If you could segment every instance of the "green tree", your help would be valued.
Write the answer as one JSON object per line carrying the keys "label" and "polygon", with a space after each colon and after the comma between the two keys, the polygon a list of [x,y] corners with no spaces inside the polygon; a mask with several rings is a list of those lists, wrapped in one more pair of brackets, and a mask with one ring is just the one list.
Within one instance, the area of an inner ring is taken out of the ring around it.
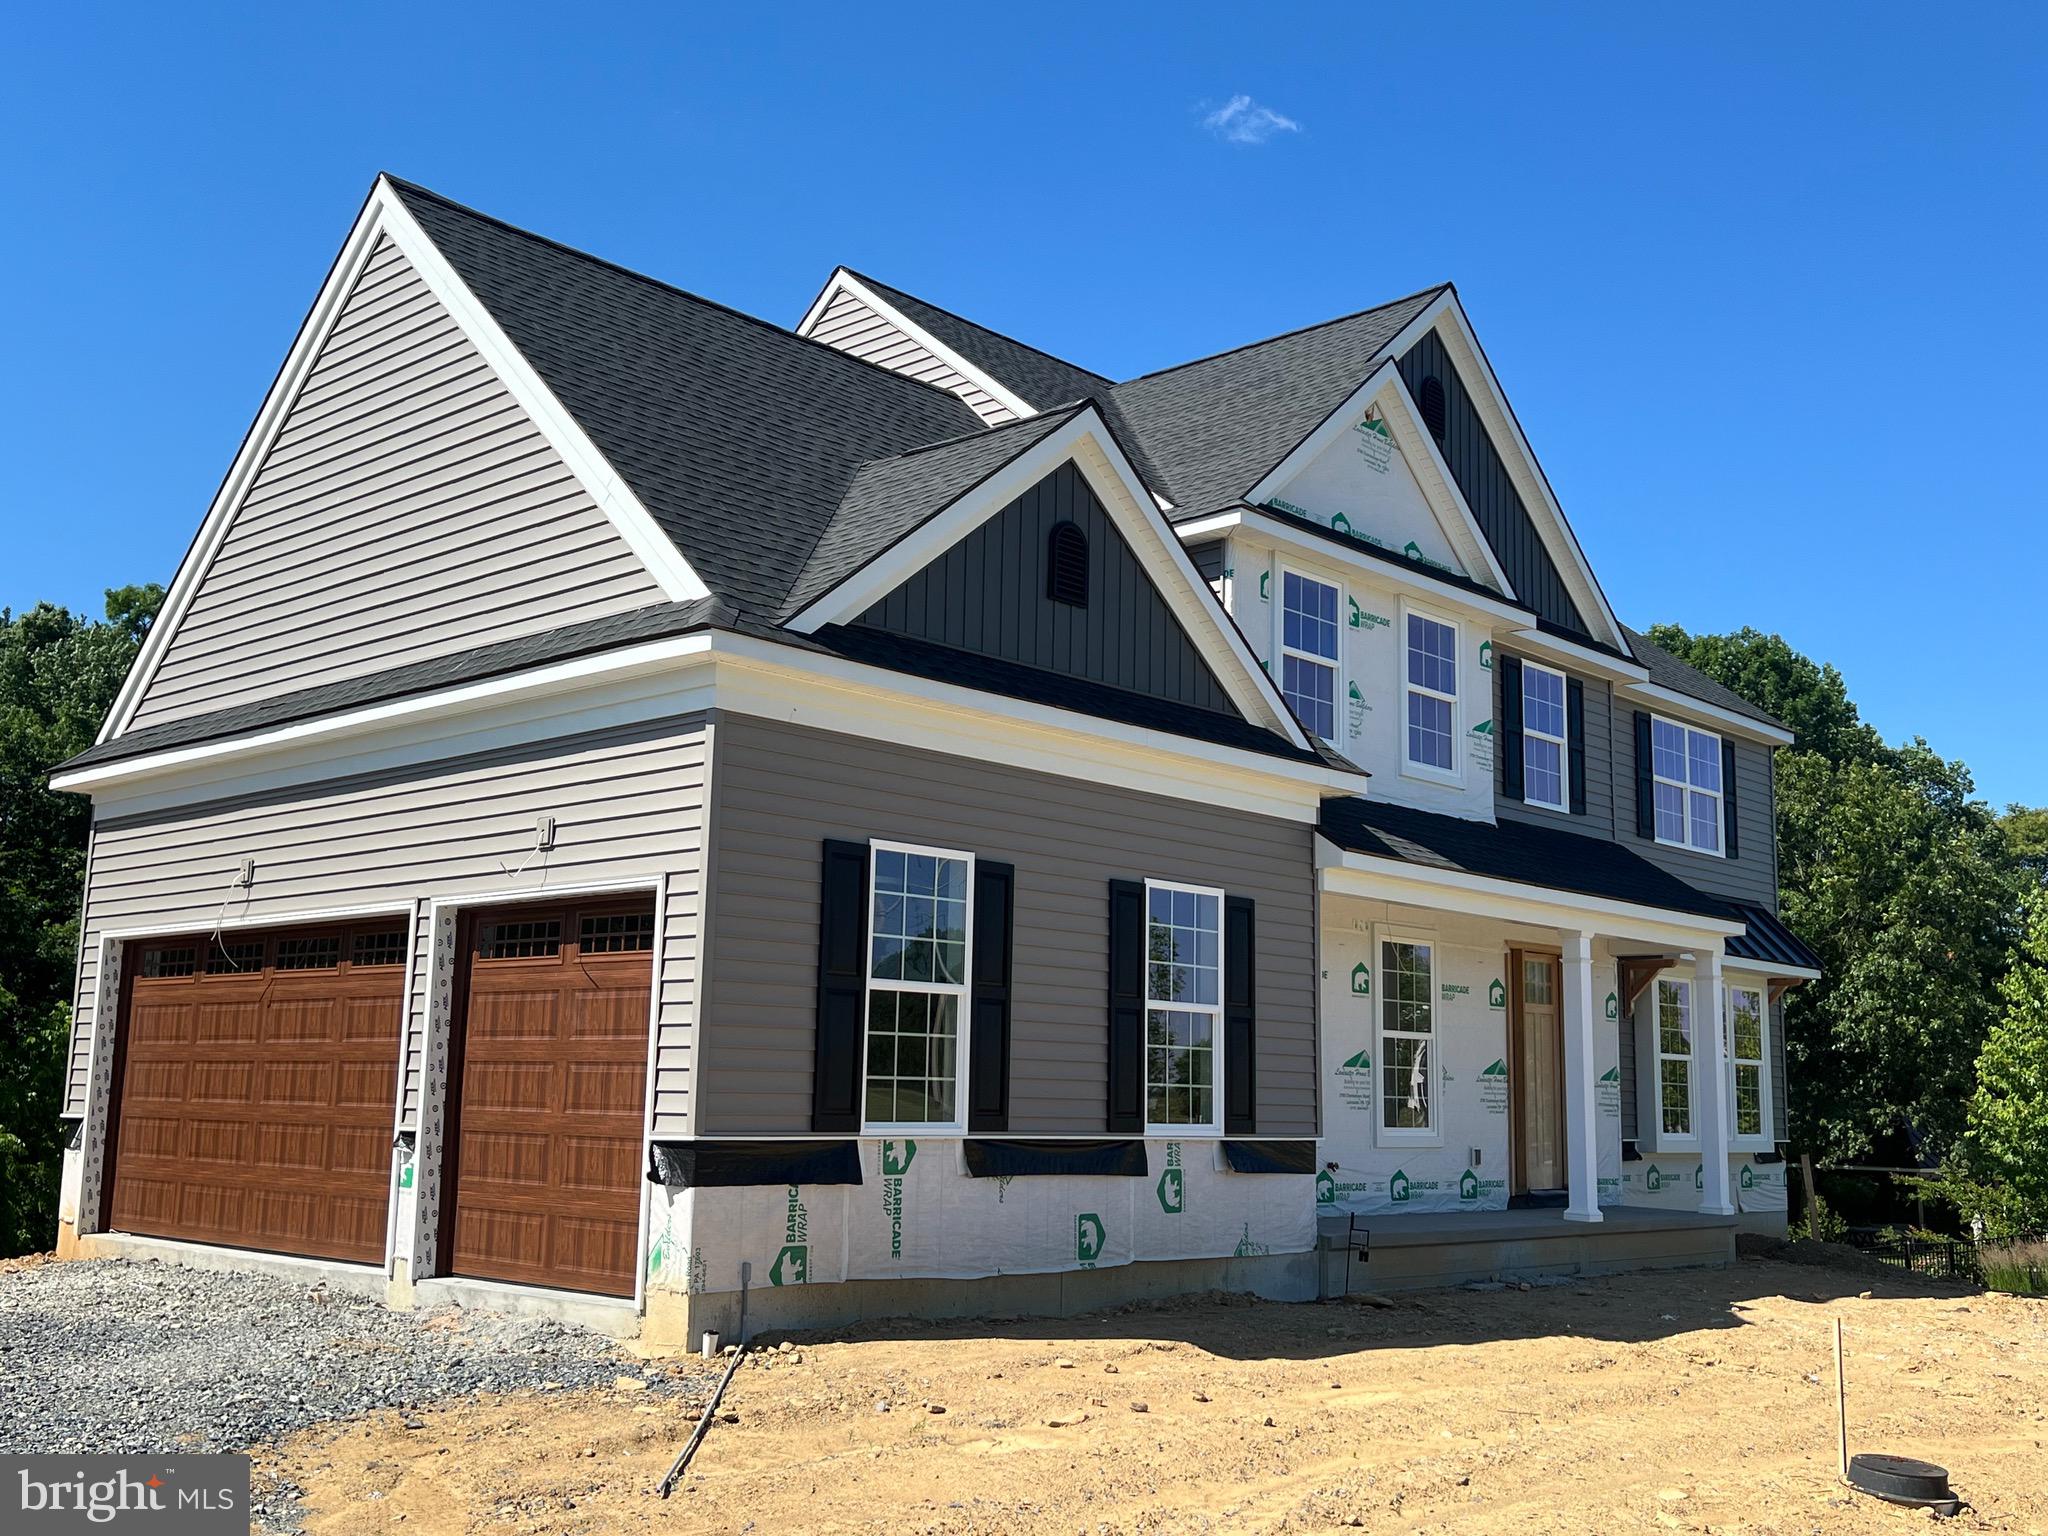
{"label": "green tree", "polygon": [[2014,860],[2037,886],[2048,888],[2048,808],[2010,804],[2000,819],[2000,825],[2006,836]]}
{"label": "green tree", "polygon": [[2014,933],[2020,882],[2013,832],[1979,800],[1965,765],[1943,759],[1922,740],[1891,748],[1861,719],[1836,668],[1815,663],[1778,637],[1749,629],[1727,635],[1694,636],[1673,625],[1650,630],[1651,640],[1789,724],[1797,742],[1776,755],[1780,913],[1822,959],[1824,979],[1791,992],[1786,1013],[1792,1139],[1819,1157],[1842,1161],[1867,1156],[1879,1141],[1910,1129],[1924,1153],[1937,1160],[1958,1143],[1975,1082],[1974,1064],[1996,1012],[1995,989]]}
{"label": "green tree", "polygon": [[51,793],[46,784],[51,768],[91,743],[163,598],[160,586],[110,589],[104,621],[92,621],[45,603],[18,615],[0,609],[0,1256],[45,1247],[53,1227],[61,1152],[62,1068],[78,939],[78,912],[91,810],[84,797]]}
{"label": "green tree", "polygon": [[2025,927],[1999,988],[2001,1011],[1976,1061],[1976,1088],[1968,1106],[1967,1129],[1958,1159],[1963,1177],[1982,1192],[1978,1210],[1992,1227],[2010,1231],[2048,1229],[2048,892],[2029,893]]}

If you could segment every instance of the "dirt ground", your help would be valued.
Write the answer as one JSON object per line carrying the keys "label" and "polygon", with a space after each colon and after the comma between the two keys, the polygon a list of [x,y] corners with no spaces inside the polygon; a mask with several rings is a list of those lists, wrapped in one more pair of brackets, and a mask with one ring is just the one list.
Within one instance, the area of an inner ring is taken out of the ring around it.
{"label": "dirt ground", "polygon": [[742,1366],[685,1484],[664,1504],[651,1491],[697,1416],[682,1401],[654,1407],[632,1384],[601,1393],[527,1395],[420,1412],[411,1431],[392,1416],[300,1436],[266,1461],[302,1487],[305,1528],[322,1536],[394,1531],[769,1533],[1113,1533],[1381,1531],[1560,1533],[1675,1530],[1824,1536],[1916,1528],[1932,1518],[1854,1495],[1836,1484],[1830,1319],[1844,1319],[1849,1356],[1851,1448],[1909,1453],[1944,1464],[1972,1506],[1951,1529],[2042,1534],[2048,1513],[2048,1303],[1750,1258],[1731,1269],[1632,1275],[1531,1290],[1445,1291],[1397,1297],[1387,1306],[1197,1301],[1060,1321],[881,1325],[854,1337],[801,1339],[767,1364]]}

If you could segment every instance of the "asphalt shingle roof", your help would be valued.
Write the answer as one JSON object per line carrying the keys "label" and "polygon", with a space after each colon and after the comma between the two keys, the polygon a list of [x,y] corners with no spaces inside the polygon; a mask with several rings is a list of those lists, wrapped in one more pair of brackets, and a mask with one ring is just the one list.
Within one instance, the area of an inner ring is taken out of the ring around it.
{"label": "asphalt shingle roof", "polygon": [[1720,683],[1657,646],[1641,633],[1623,625],[1623,631],[1636,659],[1649,673],[1651,682],[1757,721],[1784,729],[1784,723]]}
{"label": "asphalt shingle roof", "polygon": [[901,312],[907,318],[1040,411],[1093,396],[1106,396],[1114,381],[969,320],[849,268],[853,277]]}
{"label": "asphalt shingle roof", "polygon": [[862,464],[982,428],[979,420],[960,398],[761,321],[508,225],[396,179],[392,183],[420,225],[713,591],[750,610],[774,611],[785,597]]}
{"label": "asphalt shingle roof", "polygon": [[1365,381],[1394,337],[1446,289],[1440,286],[1363,312],[1118,384],[1111,397],[1159,479],[1153,486],[1172,501],[1176,520],[1200,515],[1240,503],[1248,491]]}
{"label": "asphalt shingle roof", "polygon": [[1728,904],[1706,894],[1617,843],[1557,828],[1514,822],[1487,823],[1352,797],[1324,800],[1318,831],[1342,849],[1389,860],[1573,892],[1660,909],[1727,919],[1737,915]]}
{"label": "asphalt shingle roof", "polygon": [[1069,420],[1080,407],[1068,407],[861,465],[790,591],[780,616],[792,616]]}

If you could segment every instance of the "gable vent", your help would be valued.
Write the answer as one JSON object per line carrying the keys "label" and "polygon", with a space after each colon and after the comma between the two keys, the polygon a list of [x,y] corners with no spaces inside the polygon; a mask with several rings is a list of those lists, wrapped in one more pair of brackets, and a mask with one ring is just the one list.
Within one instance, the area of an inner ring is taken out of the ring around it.
{"label": "gable vent", "polygon": [[1087,536],[1073,521],[1062,521],[1053,525],[1048,538],[1047,569],[1047,595],[1051,600],[1077,607],[1086,607],[1088,602],[1089,573]]}
{"label": "gable vent", "polygon": [[1445,437],[1446,427],[1446,399],[1443,384],[1435,374],[1423,377],[1420,390],[1419,406],[1424,422],[1432,437],[1441,443]]}

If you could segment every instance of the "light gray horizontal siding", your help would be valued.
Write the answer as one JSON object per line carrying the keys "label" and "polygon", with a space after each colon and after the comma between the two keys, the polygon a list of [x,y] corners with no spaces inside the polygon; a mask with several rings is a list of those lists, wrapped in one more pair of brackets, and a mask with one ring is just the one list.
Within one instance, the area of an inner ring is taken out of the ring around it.
{"label": "light gray horizontal siding", "polygon": [[[1746,901],[1776,912],[1778,904],[1771,750],[1761,745],[1735,740],[1738,844],[1739,856],[1732,859],[1664,845],[1637,835],[1634,720],[1636,707],[1625,698],[1618,701],[1611,715],[1610,743],[1616,834],[1628,848],[1698,889],[1720,897]],[[1691,721],[1700,729],[1713,730],[1711,722]],[[1659,710],[1667,718],[1684,718],[1676,712]]]}
{"label": "light gray horizontal siding", "polygon": [[[427,898],[502,897],[620,879],[665,875],[669,881],[661,971],[656,1128],[677,1135],[688,1129],[690,1061],[703,884],[709,728],[699,719],[639,726],[360,778],[293,788],[263,797],[102,823],[96,828],[87,880],[84,939],[67,1089],[67,1114],[84,1112],[101,937],[106,931],[209,932],[242,858],[257,861],[254,890],[225,909],[236,921],[288,924],[297,914],[341,908],[422,904],[415,943],[427,942]],[[418,1108],[426,1015],[427,967],[416,954],[403,1047],[408,1120]],[[532,848],[534,823],[544,813],[557,819],[557,847],[510,879]]]}
{"label": "light gray horizontal siding", "polygon": [[[1586,762],[1585,813],[1576,815],[1528,805],[1501,792],[1498,768],[1495,773],[1495,805],[1498,818],[1565,829],[1583,835],[1610,840],[1615,836],[1614,798],[1615,794],[1611,720],[1613,705],[1611,686],[1602,679],[1581,678],[1584,696]],[[1503,719],[1501,704],[1502,669],[1497,651],[1494,672],[1494,721]]]}
{"label": "light gray horizontal siding", "polygon": [[717,728],[713,885],[699,1058],[698,1135],[806,1133],[811,1124],[820,866],[824,840],[886,838],[965,850],[1016,865],[1011,1118],[1012,1134],[1101,1134],[1107,1118],[1107,881],[1150,877],[1212,884],[1257,901],[1258,1130],[1260,1135],[1310,1136],[1316,1129],[1314,917],[1310,832],[1304,825],[744,717],[721,716]]}
{"label": "light gray horizontal siding", "polygon": [[1016,419],[1012,411],[849,292],[837,292],[809,333],[811,338],[887,369],[958,394],[984,421],[994,425]]}
{"label": "light gray horizontal siding", "polygon": [[663,600],[660,587],[402,255],[385,239],[373,252],[272,444],[136,712],[136,729]]}

